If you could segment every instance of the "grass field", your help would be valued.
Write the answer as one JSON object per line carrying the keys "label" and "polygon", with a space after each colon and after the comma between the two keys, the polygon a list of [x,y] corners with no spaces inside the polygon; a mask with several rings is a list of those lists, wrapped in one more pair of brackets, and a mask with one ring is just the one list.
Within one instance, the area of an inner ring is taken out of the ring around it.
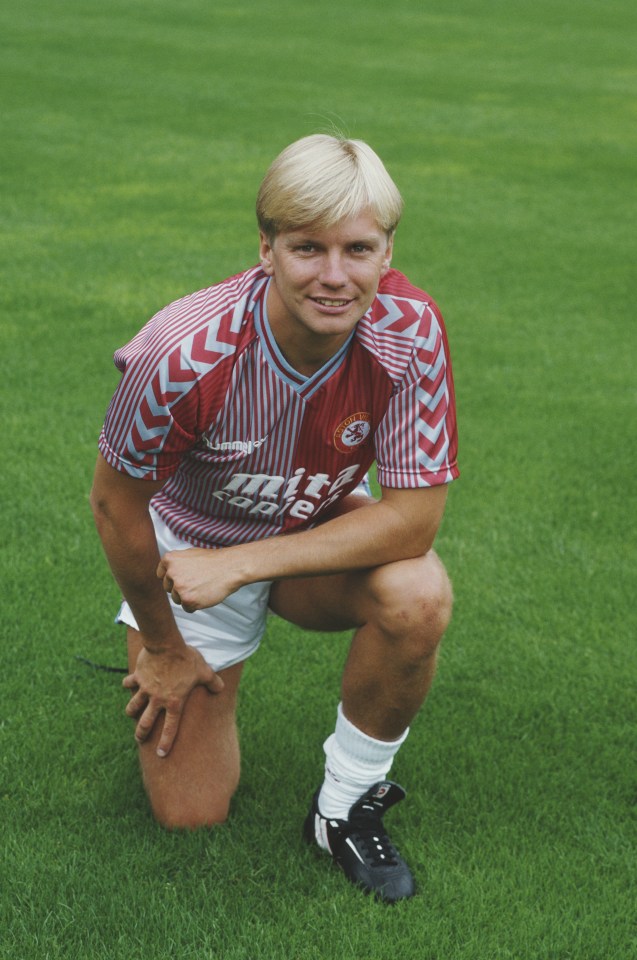
{"label": "grass field", "polygon": [[[629,281],[637,261],[635,99],[637,12],[629,0],[512,0],[293,2],[169,0],[27,0],[1,12],[3,257],[2,312],[2,669],[0,727],[0,805],[3,826],[0,895],[1,960],[395,960],[630,960],[635,957],[636,803],[635,332]],[[252,264],[257,256],[253,201],[259,179],[274,155],[291,139],[335,125],[374,144],[405,194],[406,208],[394,263],[437,299],[448,321],[459,409],[462,479],[453,487],[438,547],[455,583],[456,607],[433,691],[392,771],[410,794],[387,823],[418,878],[419,896],[390,910],[361,897],[299,841],[300,824],[322,769],[321,743],[332,726],[347,637],[310,637],[274,621],[262,649],[246,671],[240,714],[244,770],[232,820],[213,834],[166,834],[148,817],[118,676],[90,671],[76,656],[121,665],[124,649],[111,619],[117,599],[90,518],[88,496],[100,422],[117,379],[110,356],[159,306]]]}

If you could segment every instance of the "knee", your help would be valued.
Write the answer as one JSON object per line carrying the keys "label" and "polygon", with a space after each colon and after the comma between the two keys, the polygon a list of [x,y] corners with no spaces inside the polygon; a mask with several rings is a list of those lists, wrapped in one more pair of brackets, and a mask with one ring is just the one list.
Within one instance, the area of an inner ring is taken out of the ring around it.
{"label": "knee", "polygon": [[216,798],[214,802],[210,802],[206,804],[189,802],[172,802],[163,798],[157,799],[150,796],[151,808],[154,818],[161,826],[170,831],[192,831],[204,828],[210,828],[225,823],[228,817],[230,809],[230,796],[226,799]]}
{"label": "knee", "polygon": [[374,571],[371,576],[371,594],[377,623],[384,632],[414,646],[414,656],[427,656],[434,653],[451,619],[453,600],[452,586],[444,566],[435,553],[431,552],[424,557],[389,564]]}
{"label": "knee", "polygon": [[189,831],[216,826],[225,823],[229,815],[232,799],[238,785],[238,775],[223,781],[211,776],[197,782],[185,778],[177,782],[170,777],[163,781],[157,777],[151,778],[143,776],[147,796],[154,819],[167,830],[176,831],[180,830]]}

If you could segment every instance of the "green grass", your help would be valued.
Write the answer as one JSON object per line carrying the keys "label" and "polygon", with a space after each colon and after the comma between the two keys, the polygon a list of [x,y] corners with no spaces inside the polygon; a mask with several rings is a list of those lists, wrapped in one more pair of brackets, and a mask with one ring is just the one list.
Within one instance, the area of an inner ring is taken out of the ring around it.
{"label": "green grass", "polygon": [[[0,474],[3,662],[0,719],[0,807],[3,825],[0,942],[1,960],[223,958],[229,960],[629,960],[637,955],[634,905],[637,785],[635,775],[635,340],[630,279],[635,264],[635,10],[628,0],[458,3],[363,0],[300,3],[28,0],[1,13],[3,98],[1,351],[3,468]],[[393,769],[410,796],[391,816],[392,833],[414,868],[421,894],[389,911],[359,895],[299,841],[299,826],[321,771],[321,743],[332,725],[347,637],[310,637],[273,620],[265,646],[246,670],[240,713],[244,768],[232,820],[213,834],[170,835],[148,815],[118,677],[89,671],[75,656],[121,664],[123,643],[111,621],[117,598],[91,524],[87,499],[101,419],[117,379],[110,355],[162,304],[255,262],[254,194],[268,162],[289,140],[334,124],[373,143],[406,195],[394,262],[437,298],[448,321],[459,405],[462,479],[453,487],[438,547],[455,583],[456,605],[434,689]]]}

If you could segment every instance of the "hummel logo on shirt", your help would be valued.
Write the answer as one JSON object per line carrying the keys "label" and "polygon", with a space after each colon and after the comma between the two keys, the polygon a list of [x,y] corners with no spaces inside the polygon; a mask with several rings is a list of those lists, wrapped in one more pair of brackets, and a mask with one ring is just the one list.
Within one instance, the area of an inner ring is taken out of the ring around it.
{"label": "hummel logo on shirt", "polygon": [[236,440],[217,442],[211,442],[208,438],[203,437],[204,442],[209,449],[215,452],[240,452],[247,456],[264,444],[268,438],[266,434],[266,437],[256,440]]}

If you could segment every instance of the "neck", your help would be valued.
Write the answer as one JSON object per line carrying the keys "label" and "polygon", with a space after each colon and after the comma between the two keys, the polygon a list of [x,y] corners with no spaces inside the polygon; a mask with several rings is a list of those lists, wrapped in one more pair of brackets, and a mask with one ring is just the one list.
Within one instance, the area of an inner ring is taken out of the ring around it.
{"label": "neck", "polygon": [[319,333],[311,330],[291,318],[280,299],[275,283],[271,282],[269,287],[266,304],[268,325],[280,351],[292,368],[305,377],[310,377],[325,365],[340,349],[350,336],[352,329],[331,333]]}
{"label": "neck", "polygon": [[349,337],[349,333],[344,336],[325,338],[321,338],[324,342],[316,342],[316,337],[310,336],[306,337],[290,335],[288,331],[277,328],[276,322],[270,321],[270,329],[282,354],[293,369],[303,376],[310,377],[324,366],[340,349]]}

